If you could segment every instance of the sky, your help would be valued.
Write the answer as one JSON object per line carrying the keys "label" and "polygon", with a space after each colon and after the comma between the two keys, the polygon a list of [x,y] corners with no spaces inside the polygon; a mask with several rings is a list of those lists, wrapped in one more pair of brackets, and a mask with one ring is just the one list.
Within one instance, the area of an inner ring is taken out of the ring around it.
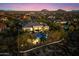
{"label": "sky", "polygon": [[0,10],[10,10],[23,11],[39,11],[43,9],[52,10],[62,9],[65,10],[79,10],[79,3],[0,3]]}

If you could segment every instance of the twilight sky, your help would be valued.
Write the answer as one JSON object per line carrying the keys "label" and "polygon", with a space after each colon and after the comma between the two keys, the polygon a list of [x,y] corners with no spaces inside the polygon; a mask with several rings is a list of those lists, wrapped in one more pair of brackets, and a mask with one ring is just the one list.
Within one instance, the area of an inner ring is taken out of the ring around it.
{"label": "twilight sky", "polygon": [[62,9],[65,10],[79,10],[79,3],[0,3],[0,10],[13,10],[26,11],[38,11],[43,9],[52,10]]}

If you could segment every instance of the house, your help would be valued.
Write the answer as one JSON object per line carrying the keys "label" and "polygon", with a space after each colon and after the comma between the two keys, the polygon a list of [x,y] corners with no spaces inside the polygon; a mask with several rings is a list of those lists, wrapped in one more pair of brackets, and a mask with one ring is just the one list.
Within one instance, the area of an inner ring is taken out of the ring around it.
{"label": "house", "polygon": [[66,24],[68,22],[66,21],[57,20],[53,22],[56,22],[54,23]]}
{"label": "house", "polygon": [[40,31],[45,31],[49,30],[49,26],[47,24],[43,23],[31,23],[33,22],[29,23],[22,27],[23,31],[35,31],[33,32]]}

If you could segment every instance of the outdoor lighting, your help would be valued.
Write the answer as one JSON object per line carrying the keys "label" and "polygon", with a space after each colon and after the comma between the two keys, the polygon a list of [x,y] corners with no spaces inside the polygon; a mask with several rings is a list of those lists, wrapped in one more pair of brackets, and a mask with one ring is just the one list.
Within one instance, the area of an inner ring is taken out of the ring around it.
{"label": "outdoor lighting", "polygon": [[25,45],[21,44],[21,48],[22,47]]}
{"label": "outdoor lighting", "polygon": [[39,38],[38,38],[32,41],[34,42],[32,42],[35,46],[38,42],[39,44]]}

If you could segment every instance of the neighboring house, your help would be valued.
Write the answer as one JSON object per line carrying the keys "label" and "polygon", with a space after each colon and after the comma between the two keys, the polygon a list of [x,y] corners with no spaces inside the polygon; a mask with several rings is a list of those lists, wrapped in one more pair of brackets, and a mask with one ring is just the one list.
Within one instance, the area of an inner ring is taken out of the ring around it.
{"label": "neighboring house", "polygon": [[6,25],[4,23],[0,23],[0,32],[4,30],[5,28],[6,30]]}
{"label": "neighboring house", "polygon": [[25,31],[35,31],[33,32],[38,31],[44,31],[49,30],[49,26],[47,24],[43,23],[29,23],[25,25],[25,27],[24,25],[22,29]]}
{"label": "neighboring house", "polygon": [[0,19],[3,21],[7,21],[9,19],[6,17]]}
{"label": "neighboring house", "polygon": [[64,24],[68,23],[66,22],[68,21],[62,21],[59,23]]}
{"label": "neighboring house", "polygon": [[68,22],[66,21],[56,20],[58,21],[54,21],[54,22],[64,24]]}

